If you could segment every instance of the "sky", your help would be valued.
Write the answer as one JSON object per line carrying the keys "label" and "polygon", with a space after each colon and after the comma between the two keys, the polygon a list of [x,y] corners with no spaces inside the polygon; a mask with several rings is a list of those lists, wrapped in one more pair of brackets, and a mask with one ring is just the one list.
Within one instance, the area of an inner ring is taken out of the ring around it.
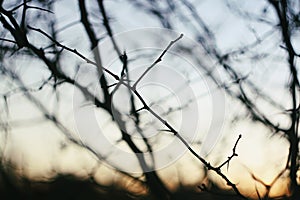
{"label": "sky", "polygon": [[[205,65],[214,65],[213,59],[205,56],[202,46],[196,45],[194,32],[186,28],[192,26],[192,22],[182,22],[176,12],[172,15],[176,31],[172,32],[161,28],[161,23],[125,1],[105,1],[105,5],[111,18],[111,23],[117,43],[132,58],[131,77],[135,81],[171,41],[183,33],[184,37],[166,54],[162,63],[151,71],[138,87],[147,101],[153,102],[167,95],[172,96],[169,100],[152,107],[159,113],[167,112],[170,107],[177,107],[184,104],[191,99],[195,99],[186,110],[176,112],[167,118],[169,122],[181,131],[188,141],[199,140],[205,143],[192,145],[200,154],[205,154],[212,163],[218,164],[230,155],[234,144],[239,134],[243,135],[237,147],[238,157],[234,159],[227,173],[235,181],[245,188],[250,187],[254,190],[255,182],[249,186],[250,170],[266,182],[271,181],[278,171],[284,167],[288,150],[288,144],[283,138],[271,135],[269,130],[256,123],[249,123],[249,116],[242,115],[243,107],[226,94],[215,90],[215,85],[204,76],[205,72],[198,68],[197,58],[177,51],[177,44],[192,47]],[[57,171],[69,170],[84,177],[96,164],[95,158],[77,148],[70,146],[61,151],[65,141],[60,133],[51,123],[42,121],[31,125],[11,127],[9,141],[5,150],[22,167],[18,167],[19,171],[37,179],[46,179]],[[60,118],[74,134],[100,154],[109,155],[108,162],[113,166],[131,173],[141,173],[134,156],[123,142],[113,145],[121,137],[115,125],[109,122],[109,116],[104,112],[92,106],[82,104],[84,100],[76,90],[68,86],[62,86],[59,96],[54,94],[51,87],[46,86],[44,90],[34,94],[45,103],[51,112],[59,111]],[[255,34],[262,35],[272,29],[257,23],[245,23],[225,5],[225,1],[217,0],[207,1],[190,1],[197,4],[197,10],[216,35],[217,45],[222,53],[229,52],[238,47],[255,41]],[[259,85],[277,101],[288,107],[284,83],[288,80],[288,75],[283,65],[276,60],[276,55],[282,54],[282,50],[274,50],[274,56],[261,62],[237,56],[234,60],[238,70]],[[173,177],[176,170],[183,171],[187,169],[194,171],[200,166],[177,139],[159,132],[153,137],[154,129],[163,129],[150,115],[144,113],[143,118],[151,125],[143,124],[150,139],[152,139],[157,149],[157,168],[164,172],[164,178]],[[80,23],[67,28],[58,34],[59,42],[76,49],[89,57],[93,57],[86,36]],[[9,99],[10,107],[10,121],[16,121],[27,119],[33,122],[42,115],[21,94],[16,94]],[[22,74],[22,78],[27,85],[48,77],[49,73],[36,61],[23,59],[6,62],[15,66],[15,71]],[[80,64],[77,80],[84,85],[89,85],[96,93],[98,88],[93,84],[97,79],[95,70],[69,53],[65,53],[63,63],[72,74],[72,66]],[[68,1],[59,1],[55,8],[55,16],[58,30],[69,24],[80,20],[76,3]],[[108,66],[114,72],[120,71],[120,65],[108,38],[104,38],[99,45],[104,66]],[[129,104],[129,98],[126,94],[126,88],[121,88],[115,95],[115,102],[124,115],[129,114],[124,104]],[[258,1],[232,1],[239,5],[242,10],[246,8],[254,12],[262,9],[264,2]],[[284,124],[286,120],[281,113],[261,103],[261,108],[267,110],[269,117]],[[258,51],[265,52],[270,51],[279,35],[274,33]],[[201,179],[201,170],[181,181],[196,183]],[[98,176],[103,182],[110,165],[102,163],[104,169]],[[104,29],[98,26],[94,28],[100,37],[104,36]],[[41,45],[46,41],[38,36],[31,39]],[[246,119],[232,122],[232,116],[238,116]],[[219,78],[225,82],[227,77],[219,71]],[[142,53],[149,56],[141,59],[137,57]],[[141,139],[137,134],[133,137],[138,143]],[[186,88],[180,90],[180,85],[188,84]],[[90,2],[90,10],[96,10]],[[190,78],[195,82],[186,83]],[[193,17],[188,12],[187,17]],[[256,29],[256,33],[249,30]],[[95,13],[94,19],[98,19]],[[270,76],[266,77],[267,72]]]}

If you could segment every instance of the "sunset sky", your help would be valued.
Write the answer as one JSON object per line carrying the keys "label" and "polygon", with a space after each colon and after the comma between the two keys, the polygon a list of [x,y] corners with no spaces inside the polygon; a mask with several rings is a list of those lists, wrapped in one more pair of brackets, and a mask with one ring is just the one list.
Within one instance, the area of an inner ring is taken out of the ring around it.
{"label": "sunset sky", "polygon": [[[250,116],[245,114],[244,106],[225,93],[217,89],[217,85],[207,78],[204,71],[199,68],[198,60],[203,61],[203,65],[216,66],[214,59],[206,55],[203,49],[196,41],[196,31],[191,28],[192,24],[182,21],[179,14],[173,13],[174,31],[163,30],[157,19],[138,9],[126,1],[104,1],[111,20],[111,25],[115,34],[115,38],[122,51],[126,51],[131,62],[131,79],[136,81],[142,72],[156,59],[169,43],[183,33],[184,37],[175,44],[165,56],[160,64],[140,83],[138,88],[149,103],[161,100],[167,95],[171,95],[170,99],[154,105],[153,109],[162,115],[170,109],[182,106],[191,99],[194,99],[187,108],[166,116],[167,120],[178,129],[195,150],[205,156],[208,161],[214,165],[221,164],[231,153],[239,134],[243,135],[236,148],[238,156],[231,161],[228,170],[224,167],[223,172],[247,194],[255,194],[255,186],[263,192],[263,187],[251,177],[251,172],[266,183],[270,183],[285,166],[288,153],[288,142],[280,135],[275,135],[261,124],[253,122]],[[119,178],[112,170],[115,167],[137,176],[142,173],[135,156],[124,142],[119,142],[121,135],[118,129],[106,112],[86,103],[81,94],[69,85],[61,85],[57,96],[50,85],[34,94],[46,107],[50,113],[56,114],[66,127],[72,131],[74,137],[78,138],[100,155],[109,155],[106,162],[97,162],[95,156],[67,142],[62,133],[50,122],[43,119],[43,114],[20,92],[14,92],[18,85],[7,79],[2,79],[0,86],[0,94],[13,93],[8,99],[9,113],[1,114],[1,123],[11,123],[8,135],[1,134],[1,142],[7,137],[3,152],[16,164],[15,168],[18,172],[36,180],[46,180],[57,173],[72,173],[86,178],[97,165],[96,179],[104,184]],[[189,153],[180,141],[169,133],[160,130],[165,128],[146,112],[141,114],[144,120],[145,134],[154,141],[157,149],[157,170],[171,188],[179,182],[186,184],[200,184],[203,177],[203,165]],[[199,1],[192,1],[205,22],[215,33],[218,49],[223,53],[230,52],[243,46],[254,42],[258,36],[262,36],[271,31],[273,27],[254,22],[246,22],[230,9],[223,0],[213,0]],[[260,62],[240,54],[232,59],[238,71],[259,86],[261,90],[286,109],[290,108],[289,94],[286,88],[289,78],[288,70],[281,60],[285,56],[281,48],[274,49],[281,34],[274,32],[268,37],[263,45],[250,51],[268,52],[272,50],[272,55]],[[77,2],[67,1],[60,1],[55,4],[56,29],[65,29],[58,34],[58,41],[69,47],[76,49],[87,57],[92,58],[88,40],[81,24],[68,25],[80,21]],[[37,83],[49,77],[49,72],[39,61],[29,60],[25,57],[18,60],[11,59],[4,62],[18,74],[27,86],[39,87]],[[74,75],[74,66],[79,65],[77,81],[89,87],[96,93],[98,88],[93,83],[97,82],[96,70],[71,53],[65,53],[63,57],[64,70]],[[103,38],[99,46],[104,66],[108,66],[114,73],[120,71],[121,67],[109,39],[105,35],[105,29],[95,26],[98,36]],[[290,124],[285,116],[280,110],[262,102],[257,104],[269,118],[283,126]],[[125,116],[129,116],[129,98],[123,85],[115,94],[115,104]],[[231,1],[242,9],[259,13],[267,3],[260,0],[252,1]],[[30,39],[40,46],[47,44],[45,37],[34,33]],[[282,177],[274,187],[271,194],[285,192],[286,188],[281,185],[285,181]],[[180,45],[191,47],[196,54],[187,55],[179,51]],[[223,83],[230,83],[226,75],[217,70],[218,76]],[[276,22],[274,14],[271,10],[266,18]],[[128,131],[136,131],[129,121]],[[140,145],[141,138],[136,134],[134,138]],[[178,87],[184,83],[188,85],[184,90]],[[187,10],[181,9],[189,17],[193,17]],[[1,110],[5,110],[5,102],[1,101]],[[141,52],[149,56],[139,59]],[[89,0],[91,11],[96,10]],[[90,15],[96,19],[98,14]]]}

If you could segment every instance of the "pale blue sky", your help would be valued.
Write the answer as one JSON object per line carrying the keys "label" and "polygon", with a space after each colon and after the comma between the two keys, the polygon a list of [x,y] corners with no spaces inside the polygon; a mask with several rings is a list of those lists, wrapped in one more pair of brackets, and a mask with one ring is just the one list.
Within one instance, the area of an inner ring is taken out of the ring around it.
{"label": "pale blue sky", "polygon": [[[229,121],[232,115],[238,115],[243,109],[241,105],[233,101],[225,94],[226,101],[224,110],[225,114],[225,120],[220,122],[222,138],[219,138],[217,145],[208,158],[216,162],[230,154],[232,145],[239,134],[244,135],[238,147],[239,156],[234,163],[233,169],[242,171],[246,178],[247,170],[242,166],[245,165],[250,168],[263,178],[270,179],[276,172],[265,173],[265,163],[281,168],[284,164],[287,151],[287,144],[279,137],[268,138],[267,130],[256,124],[244,122],[233,124]],[[229,10],[222,0],[211,0],[201,1],[193,0],[197,6],[197,10],[216,35],[217,45],[222,53],[228,52],[239,46],[251,43],[255,40],[255,34],[262,35],[271,29],[266,26],[255,23],[247,23]],[[15,155],[15,147],[21,145],[22,152],[18,159],[25,163],[32,173],[43,174],[43,167],[47,172],[51,171],[52,163],[56,163],[55,167],[63,165],[57,161],[58,149],[61,137],[48,123],[42,123],[38,126],[12,129],[12,137],[15,141],[7,148]],[[164,35],[159,38],[152,38],[151,33],[147,38],[142,29],[160,27],[160,23],[142,11],[137,9],[126,1],[104,1],[111,20],[111,25],[116,36],[118,43],[123,50],[132,50],[132,56],[137,50],[133,42],[139,41],[139,48],[144,47],[159,39],[161,43],[154,47],[163,49],[171,38]],[[239,57],[233,58],[236,68],[244,74],[249,74],[249,79],[262,86],[265,91],[271,91],[272,98],[281,102],[286,106],[290,103],[286,101],[286,93],[281,92],[286,86],[282,83],[288,81],[288,75],[284,65],[278,62],[281,58],[275,56],[283,51],[275,49],[271,58],[257,63],[247,58]],[[75,48],[86,55],[91,56],[86,35],[81,24],[75,24],[59,34],[59,41],[70,47]],[[55,8],[55,13],[58,22],[57,27],[59,29],[73,22],[80,20],[76,1],[59,1]],[[76,129],[72,108],[74,97],[72,88],[65,86],[67,93],[61,94],[68,100],[60,102],[62,119],[75,133]],[[200,125],[199,132],[207,133],[210,128],[210,119],[202,117],[204,113],[211,118],[213,106],[209,98],[214,97],[211,90],[209,95],[198,100]],[[30,82],[34,79],[47,78],[47,72],[37,63],[31,60],[30,62],[21,60],[12,63],[16,64],[29,65],[28,69],[18,68],[18,72],[22,72],[26,81]],[[29,114],[36,114],[27,103],[17,104],[22,97],[16,96],[10,101],[13,107],[11,116],[17,118],[27,118]],[[192,45],[195,33],[187,29],[189,22],[184,23],[179,20],[177,12],[172,14],[176,32],[185,34],[183,41]],[[172,66],[173,62],[178,65],[178,69],[186,62],[190,61],[192,66],[196,65],[192,57],[180,57],[175,50],[167,56],[163,64],[168,67]],[[118,63],[111,60],[117,57],[109,51],[112,47],[104,40],[100,47],[104,63],[112,66],[113,70],[118,71]],[[253,1],[231,1],[242,4],[241,10],[260,11],[265,2],[260,0]],[[48,103],[48,108],[51,110],[57,106],[55,97],[52,92],[50,87],[39,98]],[[63,153],[70,162],[77,162],[82,159],[93,160],[85,155],[79,155],[77,149],[73,149]],[[82,61],[71,54],[65,54],[63,63],[67,70]],[[272,50],[274,46],[273,42],[281,36],[275,32],[265,45],[253,50],[264,52]],[[207,92],[209,82],[202,81],[191,86],[192,90],[198,95]],[[262,104],[262,109],[270,110],[267,115],[277,121],[283,122],[285,118],[279,113]],[[92,146],[99,151],[104,150],[100,144],[97,148],[97,141],[93,136],[96,132],[91,131],[92,136],[88,136],[82,139],[90,140]],[[104,36],[104,27],[96,26],[95,29],[99,37]],[[131,38],[118,41],[118,37],[123,39],[130,31],[134,34]],[[201,57],[205,62],[213,64],[212,58]],[[36,42],[42,45],[45,41],[37,37]],[[136,62],[134,68],[140,67],[143,63]],[[98,119],[104,124],[107,116]],[[115,135],[108,138],[114,141],[118,139]],[[146,60],[144,67],[151,64],[150,60]],[[114,130],[113,125],[108,125],[107,129]],[[86,168],[90,168],[89,164],[78,167]],[[92,9],[96,10],[97,6],[89,5]],[[92,82],[93,78],[82,81]],[[256,33],[251,32],[251,28],[256,29]],[[122,143],[119,149],[126,148]],[[270,77],[264,76],[271,71]],[[197,149],[201,150],[199,145],[195,145]],[[68,162],[64,162],[65,166],[69,166]],[[159,73],[159,68],[153,74]],[[221,79],[226,79],[221,73]],[[94,20],[98,18],[91,15]],[[173,59],[170,55],[177,56]],[[187,13],[188,18],[192,16]],[[159,54],[156,48],[155,53]],[[196,89],[201,87],[201,91]]]}

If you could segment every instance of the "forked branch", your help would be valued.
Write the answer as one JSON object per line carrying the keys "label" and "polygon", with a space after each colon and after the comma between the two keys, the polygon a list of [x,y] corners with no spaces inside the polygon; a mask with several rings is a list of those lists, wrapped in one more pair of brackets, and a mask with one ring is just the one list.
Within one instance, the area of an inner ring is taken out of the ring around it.
{"label": "forked branch", "polygon": [[[176,40],[171,41],[167,47],[163,51],[160,55],[143,73],[134,84],[135,85],[131,86],[122,78],[121,78],[104,67],[100,66],[103,70],[113,77],[118,82],[114,90],[121,85],[123,85],[130,89],[137,97],[141,102],[143,106],[140,110],[144,109],[151,113],[156,119],[166,126],[168,132],[173,133],[186,147],[195,157],[205,165],[208,170],[211,170],[218,174],[226,183],[229,186],[233,189],[236,194],[244,199],[248,199],[242,195],[234,183],[230,181],[226,175],[221,172],[221,167],[229,163],[232,158],[237,155],[235,151],[237,144],[241,137],[240,135],[234,146],[233,150],[233,154],[221,165],[217,167],[214,167],[195,151],[181,135],[176,129],[153,110],[149,106],[141,95],[136,89],[137,85],[142,79],[157,63],[161,62],[163,57],[172,46],[179,40],[183,37],[183,34],[179,34],[181,35],[175,39]],[[44,35],[57,45],[70,52],[78,56],[88,63],[97,66],[97,64],[87,58],[82,54],[75,49],[72,49],[62,44],[55,40],[50,36],[46,33],[40,29],[37,29],[29,26],[27,27]]]}

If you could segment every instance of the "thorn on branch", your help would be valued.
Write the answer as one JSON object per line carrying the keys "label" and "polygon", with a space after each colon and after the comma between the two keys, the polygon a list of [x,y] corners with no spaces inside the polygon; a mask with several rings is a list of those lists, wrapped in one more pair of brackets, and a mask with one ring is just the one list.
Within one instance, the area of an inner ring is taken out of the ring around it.
{"label": "thorn on branch", "polygon": [[[108,88],[118,85],[117,84],[119,83],[114,83],[112,84],[105,87]],[[103,88],[103,86],[100,87]]]}
{"label": "thorn on branch", "polygon": [[144,107],[143,105],[143,107],[136,110],[135,111],[130,113],[132,115],[141,111],[147,108]]}
{"label": "thorn on branch", "polygon": [[213,169],[212,165],[208,162],[206,166],[208,170],[212,170]]}

